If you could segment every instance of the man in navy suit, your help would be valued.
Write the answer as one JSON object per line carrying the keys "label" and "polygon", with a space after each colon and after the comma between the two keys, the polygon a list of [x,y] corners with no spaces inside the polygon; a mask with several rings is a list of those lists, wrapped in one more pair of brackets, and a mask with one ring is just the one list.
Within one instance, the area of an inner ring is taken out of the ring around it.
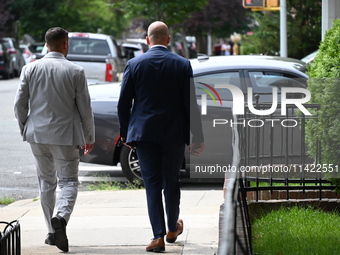
{"label": "man in navy suit", "polygon": [[[150,48],[148,52],[128,61],[124,73],[118,105],[118,113],[121,139],[127,146],[136,147],[147,197],[148,212],[154,236],[150,244],[146,247],[146,251],[159,252],[165,250],[164,235],[168,243],[173,243],[183,231],[183,222],[179,217],[180,191],[180,170],[183,165],[184,159],[185,145],[190,143],[190,129],[193,136],[189,150],[197,156],[202,152],[204,148],[202,127],[199,110],[197,105],[193,80],[193,74],[190,61],[171,52],[166,48],[170,41],[168,26],[162,22],[156,21],[149,26],[146,40]],[[166,232],[163,203],[162,190],[164,190],[165,207],[168,231]]]}

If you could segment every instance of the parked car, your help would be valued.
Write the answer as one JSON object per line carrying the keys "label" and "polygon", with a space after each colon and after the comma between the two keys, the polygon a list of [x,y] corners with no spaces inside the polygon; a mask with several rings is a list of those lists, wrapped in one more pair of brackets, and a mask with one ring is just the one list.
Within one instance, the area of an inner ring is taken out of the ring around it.
{"label": "parked car", "polygon": [[32,43],[28,45],[31,52],[34,53],[41,53],[45,45],[45,43],[43,42],[35,42],[37,43]]}
{"label": "parked car", "polygon": [[[121,49],[118,45],[114,37],[109,35],[101,34],[77,32],[71,32],[69,35],[69,49],[67,59],[83,67],[84,68],[87,79],[92,79],[102,81],[117,81],[121,79],[126,63],[126,57],[122,54]],[[35,59],[42,58],[48,51],[46,44],[41,53],[37,53]]]}
{"label": "parked car", "polygon": [[14,75],[17,77],[19,77],[23,66],[25,65],[25,61],[22,55],[20,50],[19,45],[16,40],[16,39],[8,37],[2,37],[4,38],[0,38],[0,42],[1,40],[5,45],[13,60],[14,64]]}
{"label": "parked car", "polygon": [[25,64],[27,64],[31,62],[33,58],[34,54],[33,53],[29,48],[28,45],[22,44],[19,45],[19,46],[22,54],[24,58],[25,62]]}
{"label": "parked car", "polygon": [[308,64],[312,63],[318,52],[318,50],[315,51],[309,54],[300,60],[306,63],[307,64]]}
{"label": "parked car", "polygon": [[0,41],[0,77],[1,75],[3,79],[8,79],[14,76],[14,64],[13,59],[11,56],[11,54],[7,49],[4,43]]}
{"label": "parked car", "polygon": [[120,44],[124,53],[124,55],[127,61],[130,59],[140,55],[146,52],[149,48],[149,46],[144,42],[143,41],[145,40],[137,39],[128,39]]}
{"label": "parked car", "polygon": [[[212,98],[207,96],[206,105],[206,114],[202,116],[202,120],[206,146],[203,154],[196,158],[190,156],[187,151],[183,165],[183,176],[188,176],[196,178],[207,178],[223,180],[220,175],[203,175],[196,173],[192,166],[199,165],[203,166],[220,164],[227,165],[232,163],[232,131],[230,125],[219,125],[213,128],[213,121],[217,119],[230,121],[232,117],[233,96],[227,88],[218,88],[217,85],[228,84],[235,86],[246,95],[248,88],[253,88],[253,94],[259,95],[259,102],[271,102],[272,87],[276,86],[280,92],[281,86],[306,88],[307,76],[304,72],[306,67],[304,63],[298,60],[287,58],[264,56],[228,56],[202,57],[191,60],[194,76],[198,104],[202,105],[202,94],[212,94]],[[128,180],[141,179],[138,159],[135,151],[125,146],[118,146],[119,136],[119,127],[117,115],[117,105],[120,89],[120,83],[111,83],[103,85],[90,85],[89,87],[96,128],[96,141],[93,151],[89,154],[80,158],[84,162],[108,165],[116,165],[120,163],[123,171]],[[213,97],[212,87],[220,98]]]}

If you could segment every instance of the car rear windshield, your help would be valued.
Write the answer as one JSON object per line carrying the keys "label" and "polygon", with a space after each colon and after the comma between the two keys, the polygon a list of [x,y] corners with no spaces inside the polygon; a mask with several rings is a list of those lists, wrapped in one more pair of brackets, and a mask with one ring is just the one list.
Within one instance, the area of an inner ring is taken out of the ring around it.
{"label": "car rear windshield", "polygon": [[69,50],[68,54],[72,54],[91,55],[102,55],[104,56],[109,54],[110,52],[108,43],[104,40],[85,38],[69,38]]}

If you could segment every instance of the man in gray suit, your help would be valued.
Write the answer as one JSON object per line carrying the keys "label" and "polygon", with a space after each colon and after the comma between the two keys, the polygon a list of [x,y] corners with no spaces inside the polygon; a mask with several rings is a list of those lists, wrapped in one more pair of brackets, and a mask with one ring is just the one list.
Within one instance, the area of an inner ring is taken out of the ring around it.
{"label": "man in gray suit", "polygon": [[[60,27],[56,27],[48,30],[44,36],[50,52],[43,58],[24,66],[21,74],[19,87],[16,95],[14,109],[23,140],[29,142],[36,161],[41,203],[48,231],[45,243],[56,246],[63,251],[69,251],[66,227],[75,204],[78,191],[78,185],[79,147],[85,149],[84,153],[87,154],[92,150],[94,142],[94,121],[87,84],[83,68],[65,59],[68,52],[68,32]],[[58,183],[60,192],[56,200],[56,189]]]}

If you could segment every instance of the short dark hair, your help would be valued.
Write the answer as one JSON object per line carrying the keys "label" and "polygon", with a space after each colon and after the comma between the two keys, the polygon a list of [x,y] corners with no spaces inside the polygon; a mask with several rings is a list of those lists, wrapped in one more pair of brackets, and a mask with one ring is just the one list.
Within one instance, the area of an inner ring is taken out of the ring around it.
{"label": "short dark hair", "polygon": [[62,44],[65,40],[68,40],[68,31],[60,27],[53,27],[48,30],[45,35],[45,40],[48,46],[55,48]]}

